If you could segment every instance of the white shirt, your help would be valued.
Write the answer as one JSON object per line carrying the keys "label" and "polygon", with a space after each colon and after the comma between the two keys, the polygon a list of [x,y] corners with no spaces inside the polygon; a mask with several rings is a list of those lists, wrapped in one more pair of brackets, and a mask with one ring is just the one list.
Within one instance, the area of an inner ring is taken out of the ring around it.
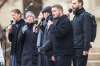
{"label": "white shirt", "polygon": [[3,50],[1,47],[1,42],[0,45],[0,62],[4,64],[4,61]]}

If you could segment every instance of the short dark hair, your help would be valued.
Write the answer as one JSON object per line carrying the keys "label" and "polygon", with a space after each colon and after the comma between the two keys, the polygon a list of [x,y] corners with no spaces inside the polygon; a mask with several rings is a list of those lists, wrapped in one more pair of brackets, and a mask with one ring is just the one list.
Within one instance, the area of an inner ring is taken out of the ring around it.
{"label": "short dark hair", "polygon": [[83,5],[84,4],[83,0],[78,0],[78,2],[79,2]]}
{"label": "short dark hair", "polygon": [[58,9],[62,11],[63,11],[63,7],[61,5],[57,4],[55,5],[53,5],[52,8],[56,7]]}
{"label": "short dark hair", "polygon": [[45,12],[52,14],[51,10],[51,6],[49,6],[45,7],[42,11],[42,13],[46,13]]}
{"label": "short dark hair", "polygon": [[18,9],[14,9],[10,12],[13,12],[21,15],[22,14],[20,10]]}

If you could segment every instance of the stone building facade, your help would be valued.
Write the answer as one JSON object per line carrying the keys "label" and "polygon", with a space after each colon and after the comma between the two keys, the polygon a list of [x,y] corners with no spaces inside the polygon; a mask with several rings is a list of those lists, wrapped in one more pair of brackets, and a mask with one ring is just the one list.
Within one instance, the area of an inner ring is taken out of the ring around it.
{"label": "stone building facade", "polygon": [[[11,16],[10,11],[13,9],[17,8],[21,10],[24,15],[25,11],[26,10],[28,9],[33,11],[36,15],[37,16],[40,10],[45,7],[49,5],[57,4],[61,4],[64,8],[64,13],[67,13],[68,8],[71,7],[70,2],[72,0],[6,0],[6,1],[2,7],[3,8],[0,7],[0,24],[4,27],[6,27],[9,23],[10,25]],[[93,43],[93,48],[97,48],[98,49],[94,52],[96,53],[97,50],[97,53],[99,56],[96,55],[95,57],[98,58],[100,58],[100,44],[99,45],[100,37],[100,0],[84,0],[84,6],[87,11],[95,15],[96,16],[97,24],[97,35],[94,45]],[[93,66],[99,66],[100,65],[100,59],[96,59],[99,60],[97,62],[93,60],[92,62],[94,63],[89,65],[90,66],[90,65]],[[2,2],[1,1],[2,1],[4,0],[0,0],[0,4],[1,5]],[[99,65],[95,65],[95,64],[99,64]],[[95,54],[93,54],[94,57]],[[93,57],[91,58],[95,59]]]}

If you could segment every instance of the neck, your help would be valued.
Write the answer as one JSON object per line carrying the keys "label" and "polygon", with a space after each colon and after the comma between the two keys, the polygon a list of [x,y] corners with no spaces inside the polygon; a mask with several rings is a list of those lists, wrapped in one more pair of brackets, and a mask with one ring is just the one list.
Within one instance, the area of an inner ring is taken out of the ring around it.
{"label": "neck", "polygon": [[21,18],[20,18],[16,20],[17,22],[21,20]]}
{"label": "neck", "polygon": [[83,6],[81,6],[80,5],[79,10],[83,8]]}
{"label": "neck", "polygon": [[80,13],[84,11],[84,8],[82,7],[80,7],[73,12],[75,15],[79,15]]}
{"label": "neck", "polygon": [[61,12],[60,15],[60,17],[63,16],[63,12]]}

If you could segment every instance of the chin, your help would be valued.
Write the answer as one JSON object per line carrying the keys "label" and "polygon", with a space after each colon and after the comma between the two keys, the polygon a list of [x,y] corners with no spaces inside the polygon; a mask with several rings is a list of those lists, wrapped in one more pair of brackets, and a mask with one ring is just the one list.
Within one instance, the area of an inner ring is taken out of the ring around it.
{"label": "chin", "polygon": [[58,18],[55,16],[53,16],[53,18]]}
{"label": "chin", "polygon": [[75,11],[77,9],[72,9],[72,11]]}

